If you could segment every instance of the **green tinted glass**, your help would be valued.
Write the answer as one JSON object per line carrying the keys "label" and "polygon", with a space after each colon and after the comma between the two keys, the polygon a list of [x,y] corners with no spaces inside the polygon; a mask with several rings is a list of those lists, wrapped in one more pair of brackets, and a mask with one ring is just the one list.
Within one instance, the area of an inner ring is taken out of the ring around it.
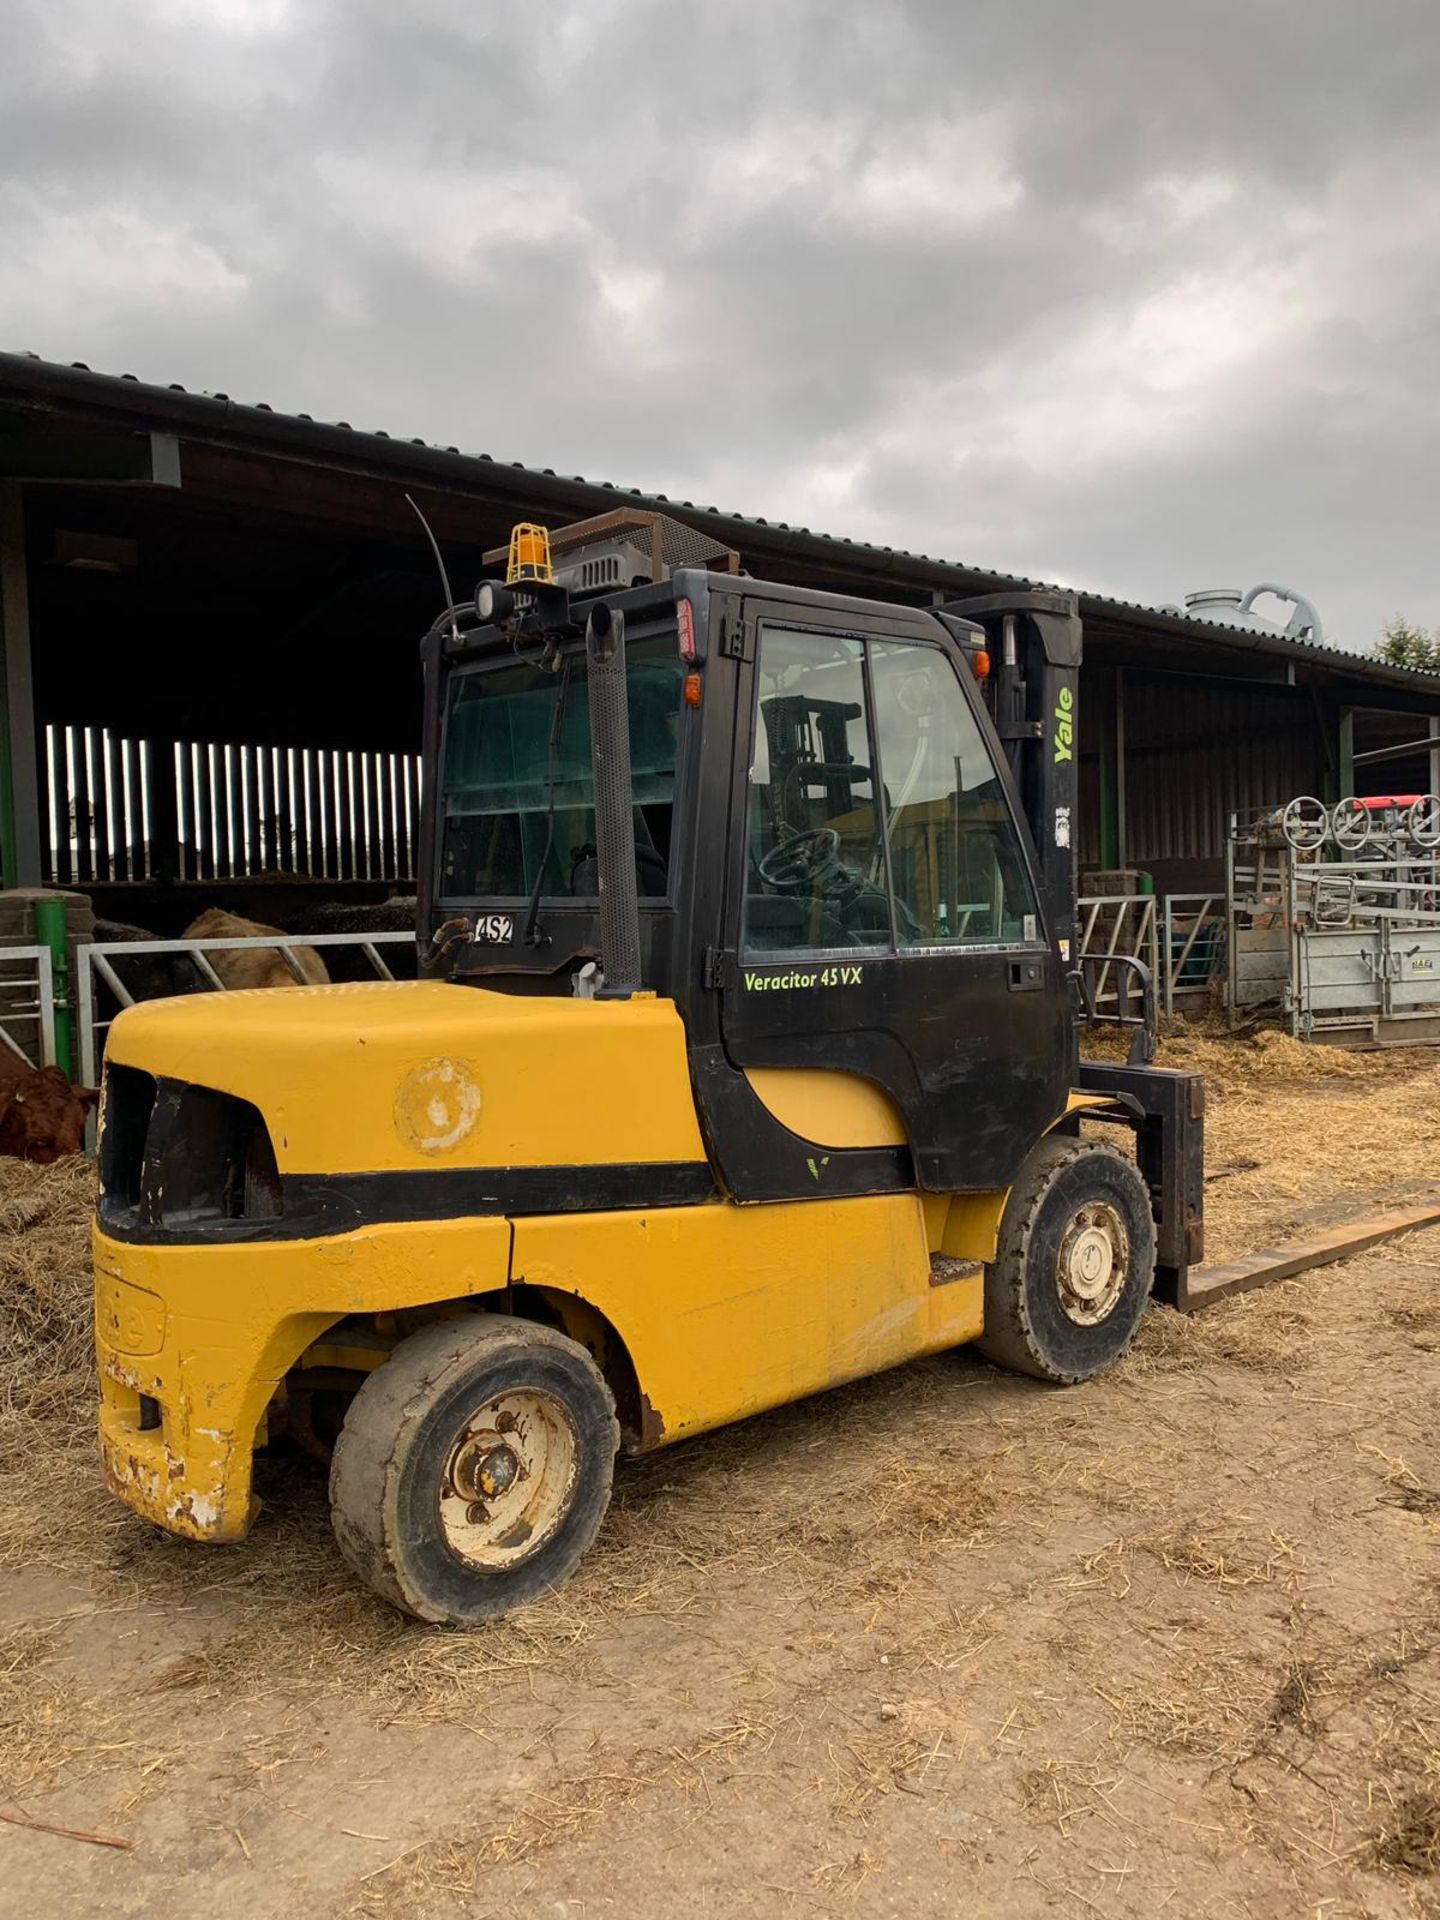
{"label": "green tinted glass", "polygon": [[[560,673],[551,674],[530,663],[507,664],[457,677],[451,687],[444,757],[442,895],[451,899],[528,896],[544,861],[543,892],[548,896],[595,895],[594,814],[587,686],[582,655],[575,655]],[[673,804],[678,713],[684,668],[672,640],[641,641],[630,649],[628,664],[630,742],[635,796],[637,856],[643,894],[664,894]]]}

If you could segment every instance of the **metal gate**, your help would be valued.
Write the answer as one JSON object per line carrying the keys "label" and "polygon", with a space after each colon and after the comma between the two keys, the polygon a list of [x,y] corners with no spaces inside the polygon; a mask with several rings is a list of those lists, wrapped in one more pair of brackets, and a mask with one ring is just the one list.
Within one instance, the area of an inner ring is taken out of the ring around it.
{"label": "metal gate", "polygon": [[[304,975],[296,955],[296,948],[318,949],[347,948],[359,951],[375,978],[388,981],[397,978],[378,950],[381,946],[414,948],[414,934],[404,932],[383,932],[366,934],[276,935],[228,939],[87,943],[76,950],[76,1000],[79,1029],[79,1071],[81,1084],[95,1086],[106,1033],[119,1009],[136,1004],[136,998],[117,973],[116,960],[160,956],[186,956],[210,991],[225,991],[225,985],[208,956],[216,952],[256,950],[279,952],[298,983],[304,984]],[[106,1012],[98,999],[103,986],[117,1004],[116,1011]]]}
{"label": "metal gate", "polygon": [[1098,1018],[1114,1013],[1134,983],[1123,978],[1130,970],[1115,963],[1129,958],[1142,962],[1158,988],[1160,977],[1156,897],[1152,895],[1085,896],[1077,901],[1081,956],[1091,962],[1089,970],[1093,1003]]}
{"label": "metal gate", "polygon": [[54,963],[50,949],[43,945],[0,946],[0,1044],[32,1066],[48,1066],[56,1063]]}
{"label": "metal gate", "polygon": [[1174,1013],[1178,994],[1206,992],[1219,974],[1225,953],[1226,914],[1224,894],[1174,893],[1164,895],[1162,942],[1162,1007],[1167,1016]]}

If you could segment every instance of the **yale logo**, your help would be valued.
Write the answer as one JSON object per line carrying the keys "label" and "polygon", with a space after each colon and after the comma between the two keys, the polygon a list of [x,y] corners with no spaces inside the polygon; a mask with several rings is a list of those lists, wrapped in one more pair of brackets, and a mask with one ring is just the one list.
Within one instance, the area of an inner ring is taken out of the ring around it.
{"label": "yale logo", "polygon": [[1074,740],[1074,700],[1072,690],[1067,686],[1060,689],[1054,716],[1056,724],[1054,762],[1058,763],[1072,761]]}

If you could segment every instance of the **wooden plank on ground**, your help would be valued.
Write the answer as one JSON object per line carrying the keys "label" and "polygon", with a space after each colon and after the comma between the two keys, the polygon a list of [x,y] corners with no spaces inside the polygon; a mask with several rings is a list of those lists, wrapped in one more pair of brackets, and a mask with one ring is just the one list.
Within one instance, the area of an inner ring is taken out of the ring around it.
{"label": "wooden plank on ground", "polygon": [[1308,1239],[1261,1250],[1229,1263],[1198,1269],[1190,1273],[1180,1305],[1184,1311],[1196,1311],[1222,1298],[1352,1256],[1405,1233],[1440,1222],[1440,1193],[1407,1207],[1337,1225]]}

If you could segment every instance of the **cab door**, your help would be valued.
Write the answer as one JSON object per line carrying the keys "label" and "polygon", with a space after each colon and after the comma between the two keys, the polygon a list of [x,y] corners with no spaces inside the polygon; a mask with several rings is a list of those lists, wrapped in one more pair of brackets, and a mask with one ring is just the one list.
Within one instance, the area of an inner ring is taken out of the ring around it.
{"label": "cab door", "polygon": [[[937,1191],[1004,1189],[1039,1135],[1063,1113],[1068,1089],[1069,996],[1063,970],[1041,919],[1032,859],[999,747],[963,658],[938,625],[915,615],[862,617],[839,624],[779,601],[746,603],[747,657],[739,677],[720,983],[724,1067],[745,1080],[748,1098],[700,1088],[721,1173],[737,1198],[802,1197],[915,1185]],[[830,1074],[882,1096],[874,1105],[898,1118],[899,1132],[817,1154],[784,1071],[813,1093]]]}

